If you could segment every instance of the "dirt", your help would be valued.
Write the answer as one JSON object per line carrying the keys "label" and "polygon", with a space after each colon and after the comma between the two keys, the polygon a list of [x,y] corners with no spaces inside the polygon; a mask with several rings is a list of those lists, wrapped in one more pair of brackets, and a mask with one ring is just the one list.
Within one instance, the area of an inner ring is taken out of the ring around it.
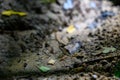
{"label": "dirt", "polygon": [[[103,55],[101,46],[105,46],[106,45],[103,43],[104,45],[100,44],[98,44],[100,41],[101,43],[100,39],[96,39],[99,41],[94,40],[94,34],[91,41],[96,42],[92,45],[90,45],[90,42],[84,42],[83,48],[81,48],[81,51],[75,54],[71,55],[70,55],[68,51],[67,51],[63,48],[63,44],[59,43],[60,42],[55,39],[51,39],[50,35],[49,37],[44,40],[42,44],[39,42],[42,41],[40,36],[38,35],[37,35],[36,31],[32,30],[29,31],[17,32],[16,31],[14,37],[12,36],[13,39],[7,41],[11,41],[9,46],[13,47],[12,50],[13,52],[13,48],[21,51],[18,52],[18,51],[14,54],[20,54],[12,58],[10,57],[8,61],[1,61],[1,66],[3,74],[8,74],[10,75],[12,73],[17,75],[18,76],[22,76],[22,78],[20,77],[17,78],[21,78],[17,80],[25,79],[28,74],[26,74],[27,70],[29,73],[29,76],[34,79],[36,79],[30,74],[34,74],[34,72],[38,74],[40,74],[38,77],[37,75],[38,80],[40,80],[46,78],[49,80],[49,77],[51,80],[52,75],[54,75],[53,78],[58,78],[61,76],[54,76],[57,75],[61,75],[63,79],[67,76],[69,76],[66,78],[71,78],[72,80],[75,78],[76,78],[77,74],[86,72],[88,75],[88,71],[91,75],[94,71],[95,72],[99,73],[100,76],[103,76],[100,74],[104,74],[104,77],[108,78],[106,80],[109,78],[112,80],[114,79],[109,77],[113,77],[113,72],[112,70],[114,69],[115,63],[119,61],[119,57],[120,57],[119,53],[119,49],[117,49],[117,51],[106,54],[104,54]],[[43,65],[51,68],[51,71],[47,73],[43,73],[39,71],[39,69],[35,66],[40,66]],[[48,61],[51,59],[57,60],[56,61],[54,65],[48,65]],[[89,80],[90,76],[85,78]],[[16,47],[14,47],[14,45],[17,46],[18,44],[18,48]],[[97,46],[101,48],[99,49],[96,48]],[[43,76],[49,76],[47,77],[42,77]],[[6,60],[6,58],[2,59],[5,60]],[[105,41],[104,39],[101,41]],[[75,74],[75,76],[73,75],[71,74]],[[106,34],[105,36],[102,37],[106,37]],[[96,46],[96,47],[94,46],[95,44]],[[23,72],[22,73],[22,74],[19,73]],[[40,75],[41,75],[41,77],[39,77]],[[82,77],[84,78],[86,76]],[[30,79],[28,78],[26,78],[26,79]],[[104,33],[105,34],[108,32]],[[7,42],[3,43],[4,44]],[[73,76],[74,78],[71,77]],[[118,35],[117,37],[119,37]],[[37,46],[38,44],[38,48]],[[111,44],[110,46],[112,46]],[[12,34],[13,36],[13,33]],[[12,54],[13,56],[13,53]],[[108,72],[105,72],[106,71]]]}

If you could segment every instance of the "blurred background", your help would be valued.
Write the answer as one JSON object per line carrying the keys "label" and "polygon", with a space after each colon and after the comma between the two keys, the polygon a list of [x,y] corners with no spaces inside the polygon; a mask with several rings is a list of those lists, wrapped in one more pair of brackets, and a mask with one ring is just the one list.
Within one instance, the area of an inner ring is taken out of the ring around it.
{"label": "blurred background", "polygon": [[119,80],[120,78],[120,66],[119,68],[120,62],[119,58],[120,56],[120,40],[119,36],[120,32],[119,33],[120,27],[120,1],[118,0],[0,0],[0,80]]}

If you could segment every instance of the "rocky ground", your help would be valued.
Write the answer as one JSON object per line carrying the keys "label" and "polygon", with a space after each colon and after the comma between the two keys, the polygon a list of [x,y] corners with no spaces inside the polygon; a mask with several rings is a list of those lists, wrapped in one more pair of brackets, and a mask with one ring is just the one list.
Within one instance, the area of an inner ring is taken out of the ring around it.
{"label": "rocky ground", "polygon": [[[119,13],[119,7],[114,7],[111,2],[104,0],[100,2],[96,0],[96,4],[100,6],[96,8],[98,9],[88,8],[91,6],[85,7],[80,9],[80,7],[90,3],[89,0],[86,0],[86,2],[82,2],[78,0],[74,1],[74,8],[66,10],[63,6],[65,2],[64,0],[57,0],[56,3],[44,4],[39,1],[29,1],[25,0],[17,1],[12,2],[11,0],[7,1],[3,0],[0,0],[2,9],[0,11],[3,11],[9,9],[25,12],[27,13],[27,16],[22,17],[17,15],[10,16],[6,16],[0,15],[0,46],[1,44],[0,51],[0,70],[1,74],[0,75],[1,79],[5,78],[9,80],[120,80],[114,76],[114,70],[116,65],[119,61],[120,54],[119,41],[120,18]],[[101,18],[101,11],[105,11],[103,10],[112,11],[117,16],[110,16],[105,19]],[[50,69],[50,70],[46,72],[42,72],[38,67],[44,66]],[[95,26],[90,26],[90,24],[96,20],[99,20]],[[106,48],[112,48],[112,50],[105,51]],[[31,6],[35,4],[37,6]],[[18,5],[16,8],[16,3]],[[26,2],[27,4],[23,4]],[[102,5],[99,4],[102,3]]]}

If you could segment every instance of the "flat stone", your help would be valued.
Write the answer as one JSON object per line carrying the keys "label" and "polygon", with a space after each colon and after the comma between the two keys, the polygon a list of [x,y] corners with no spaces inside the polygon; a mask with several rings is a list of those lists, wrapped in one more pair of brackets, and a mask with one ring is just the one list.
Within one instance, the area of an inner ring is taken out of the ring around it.
{"label": "flat stone", "polygon": [[49,19],[56,20],[58,19],[58,16],[52,12],[50,11],[48,11],[46,15]]}
{"label": "flat stone", "polygon": [[56,35],[56,39],[61,43],[65,45],[68,44],[69,40],[68,40],[67,36],[64,36],[66,35],[61,32],[57,32]]}
{"label": "flat stone", "polygon": [[47,22],[50,20],[48,19],[50,18],[46,17],[46,15],[41,15],[39,16],[41,20],[43,20]]}

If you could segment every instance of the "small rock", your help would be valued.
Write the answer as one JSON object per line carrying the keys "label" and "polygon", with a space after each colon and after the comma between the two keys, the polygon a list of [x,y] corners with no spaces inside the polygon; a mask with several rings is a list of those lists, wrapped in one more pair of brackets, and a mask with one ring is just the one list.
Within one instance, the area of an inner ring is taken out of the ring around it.
{"label": "small rock", "polygon": [[66,46],[65,45],[65,49],[67,49],[71,55],[72,54],[75,53],[79,51],[81,46],[81,42],[74,42],[76,43],[72,43]]}
{"label": "small rock", "polygon": [[96,51],[91,54],[94,56],[102,54],[101,53],[100,49],[99,51]]}
{"label": "small rock", "polygon": [[61,43],[65,45],[68,44],[69,41],[67,37],[64,33],[60,32],[57,32],[56,35],[56,39]]}
{"label": "small rock", "polygon": [[59,46],[59,45],[58,41],[54,40],[51,40],[49,43],[50,46],[49,51],[50,49],[53,54],[59,52],[60,51]]}
{"label": "small rock", "polygon": [[40,17],[39,15],[40,19],[46,22],[50,21],[49,20],[49,18],[44,15],[40,15]]}
{"label": "small rock", "polygon": [[51,59],[48,61],[48,64],[53,65],[55,64],[55,60]]}
{"label": "small rock", "polygon": [[96,75],[92,75],[93,78],[96,79],[99,77]]}
{"label": "small rock", "polygon": [[53,33],[50,35],[51,39],[55,39],[55,33]]}
{"label": "small rock", "polygon": [[48,18],[54,20],[58,20],[58,16],[50,11],[48,11],[46,15]]}
{"label": "small rock", "polygon": [[52,4],[51,5],[51,10],[55,13],[61,12],[59,11],[61,10],[60,6],[54,3]]}

